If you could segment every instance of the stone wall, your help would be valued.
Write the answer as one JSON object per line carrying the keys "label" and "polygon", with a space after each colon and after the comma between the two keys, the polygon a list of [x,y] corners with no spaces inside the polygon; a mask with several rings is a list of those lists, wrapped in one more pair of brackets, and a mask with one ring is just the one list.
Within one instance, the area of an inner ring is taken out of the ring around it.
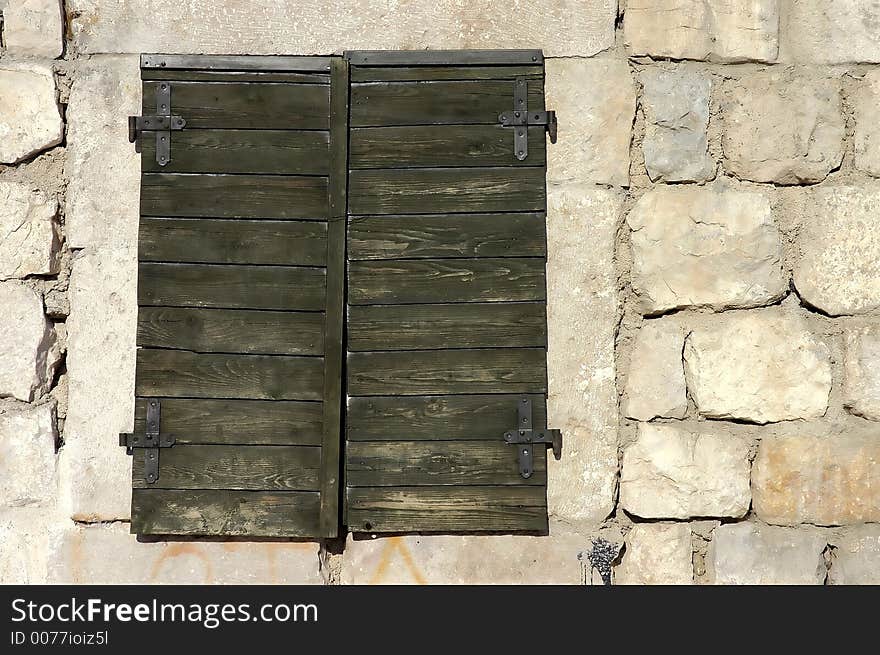
{"label": "stone wall", "polygon": [[[337,1],[240,0],[0,0],[0,560],[0,582],[575,583],[880,583],[880,235],[880,4],[873,0],[564,0],[518,5],[517,12],[483,0]],[[498,48],[543,47],[547,60],[547,105],[559,112],[559,143],[548,148],[548,264],[550,423],[566,432],[565,456],[550,469],[551,536],[407,536],[332,543],[185,541],[141,544],[128,534],[130,460],[116,444],[116,434],[132,427],[136,302],[136,252],[139,161],[126,137],[125,117],[139,110],[138,52],[331,54],[354,48]]]}

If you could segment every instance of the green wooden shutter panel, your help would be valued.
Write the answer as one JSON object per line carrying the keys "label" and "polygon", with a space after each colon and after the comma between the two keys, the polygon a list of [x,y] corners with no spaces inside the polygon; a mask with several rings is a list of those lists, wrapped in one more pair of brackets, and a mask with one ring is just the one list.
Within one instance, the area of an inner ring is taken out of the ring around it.
{"label": "green wooden shutter panel", "polygon": [[159,480],[146,482],[144,449],[134,448],[132,531],[141,534],[331,537],[342,523],[354,532],[547,531],[547,458],[544,446],[535,446],[532,476],[521,476],[517,445],[506,444],[502,435],[518,424],[518,402],[530,398],[535,429],[546,428],[546,152],[544,128],[527,125],[528,155],[523,161],[514,156],[513,129],[500,125],[499,114],[513,109],[515,81],[524,80],[530,111],[544,111],[544,58],[532,51],[353,53],[340,57],[198,57],[147,55],[142,58],[145,116],[157,113],[157,84],[171,84],[171,114],[186,119],[185,129],[169,132],[171,162],[160,164],[157,132],[141,132],[142,165],[135,435],[145,434],[148,399],[161,404],[161,435],[174,438],[174,446],[159,448]]}

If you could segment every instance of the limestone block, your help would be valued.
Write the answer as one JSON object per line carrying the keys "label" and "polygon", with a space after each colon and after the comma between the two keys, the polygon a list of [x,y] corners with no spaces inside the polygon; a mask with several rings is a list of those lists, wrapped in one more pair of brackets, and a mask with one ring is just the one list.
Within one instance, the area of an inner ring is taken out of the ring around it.
{"label": "limestone block", "polygon": [[34,399],[35,394],[48,391],[60,354],[56,347],[56,337],[53,327],[44,314],[42,300],[39,294],[23,284],[15,282],[0,283],[0,307],[4,308],[0,316],[0,397],[11,397],[28,402]]}
{"label": "limestone block", "polygon": [[880,5],[874,0],[787,0],[781,26],[781,61],[803,64],[880,63],[880,40],[877,35],[880,22]]}
{"label": "limestone block", "polygon": [[48,403],[32,407],[21,403],[5,402],[0,404],[0,507],[18,507],[30,505],[46,505],[54,501],[56,489],[55,480],[56,467],[55,449],[57,433],[53,406]]}
{"label": "limestone block", "polygon": [[863,187],[826,187],[811,190],[798,214],[802,221],[797,241],[801,255],[794,268],[794,282],[798,292],[806,302],[831,315],[860,314],[880,308],[880,234],[875,228],[876,218],[880,209],[880,183]]}
{"label": "limestone block", "polygon": [[863,525],[845,531],[841,537],[832,539],[835,549],[832,554],[832,564],[829,573],[829,583],[833,585],[880,585],[880,526],[874,525]]}
{"label": "limestone block", "polygon": [[706,557],[708,578],[715,584],[728,585],[767,585],[776,584],[799,585],[822,585],[827,574],[822,554],[826,546],[826,537],[813,531],[789,529],[748,522],[723,525],[716,529]]}
{"label": "limestone block", "polygon": [[682,519],[697,517],[741,517],[748,511],[751,497],[749,486],[749,442],[741,436],[703,425],[649,424],[641,423],[636,441],[624,450],[620,486],[620,506],[630,514],[647,519],[659,518]]}
{"label": "limestone block", "polygon": [[828,348],[808,330],[803,319],[798,314],[775,308],[751,312],[737,312],[715,317],[703,326],[694,328],[686,341],[684,350],[686,373],[690,391],[700,414],[712,418],[735,419],[758,423],[817,418],[826,413],[831,386],[831,368]]}
{"label": "limestone block", "polygon": [[628,0],[625,7],[624,22],[624,40],[632,55],[647,55],[655,58],[692,59],[725,62],[760,61],[775,61],[778,51],[778,35],[779,13],[778,0]]}
{"label": "limestone block", "polygon": [[349,537],[343,556],[342,569],[342,584],[584,584],[589,566],[583,554],[589,549],[594,526],[572,525],[551,521],[549,536],[504,535],[497,536],[417,535],[356,540]]}
{"label": "limestone block", "polygon": [[877,119],[877,109],[880,105],[880,71],[871,71],[866,74],[855,95],[854,102],[855,130],[855,162],[856,168],[876,177],[880,177],[880,123]]}
{"label": "limestone block", "polygon": [[549,457],[549,479],[548,500],[551,514],[563,519],[601,521],[613,511],[618,463],[617,442],[618,415],[614,355],[618,300],[613,262],[615,233],[623,201],[616,191],[574,184],[550,184],[548,190],[548,340],[549,426],[563,430],[565,442],[561,462]]}
{"label": "limestone block", "polygon": [[809,523],[819,525],[846,525],[867,522],[880,522],[880,446],[875,430],[864,433],[850,431],[842,435],[812,435],[767,437],[762,440],[754,464],[752,476],[752,491],[754,499],[754,511],[761,520],[771,524],[790,525]]}
{"label": "limestone block", "polygon": [[462,49],[543,48],[547,56],[590,56],[613,46],[618,0],[559,0],[551,4],[519,3],[514,10],[489,0],[407,0],[377,0],[355,3],[333,0],[252,0],[221,4],[211,0],[67,0],[73,42],[78,50],[87,54],[158,52],[238,54],[339,54],[345,49]]}
{"label": "limestone block", "polygon": [[0,280],[25,277],[31,275],[52,275],[58,272],[60,253],[60,231],[55,219],[58,209],[57,201],[31,185],[15,182],[0,182]]}
{"label": "limestone block", "polygon": [[626,549],[621,564],[615,569],[614,584],[631,585],[690,585],[694,582],[692,537],[690,527],[682,523],[649,523],[634,525],[626,537]]}
{"label": "limestone block", "polygon": [[640,75],[643,88],[642,106],[646,122],[646,131],[642,146],[648,175],[652,181],[704,181],[714,177],[715,165],[708,153],[708,138],[709,104],[712,84],[710,77],[706,74],[680,70],[665,70],[657,68],[646,68]]}
{"label": "limestone block", "polygon": [[84,526],[69,523],[53,530],[49,545],[48,583],[56,584],[322,584],[318,559],[318,544],[302,542],[262,543],[228,542],[169,542],[139,543],[134,535],[129,534],[129,525],[124,523]]}
{"label": "limestone block", "polygon": [[27,65],[0,63],[0,164],[12,164],[17,163],[60,143],[63,138],[64,128],[57,103],[55,83],[51,68],[44,65],[31,64]]}
{"label": "limestone block", "polygon": [[54,59],[61,56],[63,49],[63,26],[61,0],[8,0],[3,16],[3,41],[10,54]]}
{"label": "limestone block", "polygon": [[687,410],[687,400],[682,351],[685,337],[685,327],[677,317],[666,317],[645,322],[635,335],[630,364],[626,380],[622,411],[629,418],[646,421],[659,417],[672,418],[683,418]]}
{"label": "limestone block", "polygon": [[722,113],[724,165],[727,171],[742,179],[786,185],[820,182],[834,169],[840,165],[843,157],[844,121],[841,106],[839,79],[814,78],[793,74],[789,71],[757,73],[726,85]]}
{"label": "limestone block", "polygon": [[789,288],[782,266],[783,255],[780,233],[776,225],[768,196],[762,191],[723,182],[704,187],[682,185],[657,187],[641,197],[626,220],[630,227],[633,257],[633,287],[644,313],[653,314],[693,306],[721,309],[754,307],[771,303],[783,297]]}
{"label": "limestone block", "polygon": [[880,421],[880,323],[850,327],[845,334],[846,351],[845,360],[845,406],[853,413],[868,419]]}
{"label": "limestone block", "polygon": [[558,142],[548,146],[548,182],[570,181],[594,183],[625,187],[629,185],[630,149],[631,134],[635,107],[635,86],[628,66],[625,61],[606,59],[555,59],[546,62],[546,106],[556,111],[558,119]]}
{"label": "limestone block", "polygon": [[0,509],[0,585],[27,584],[44,584],[46,579],[49,526],[60,518],[49,508],[34,506]]}

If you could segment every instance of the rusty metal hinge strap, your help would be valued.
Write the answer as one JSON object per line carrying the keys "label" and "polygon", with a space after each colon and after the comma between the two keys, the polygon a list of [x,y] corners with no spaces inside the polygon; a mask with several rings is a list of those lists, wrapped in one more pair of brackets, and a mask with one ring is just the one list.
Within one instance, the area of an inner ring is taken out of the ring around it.
{"label": "rusty metal hinge strap", "polygon": [[159,165],[165,167],[171,160],[171,132],[182,130],[186,127],[186,120],[181,116],[171,114],[171,83],[166,81],[158,84],[156,88],[156,115],[130,116],[128,122],[129,141],[135,144],[136,151],[141,152],[139,136],[146,132],[156,132],[156,160]]}
{"label": "rusty metal hinge strap", "polygon": [[159,449],[172,447],[176,439],[170,435],[163,435],[160,428],[161,422],[161,404],[159,400],[154,398],[146,398],[146,412],[145,431],[143,435],[131,433],[120,433],[119,438],[119,445],[125,447],[128,455],[134,455],[135,449],[144,451],[145,462],[144,469],[144,478],[147,483],[153,484],[159,479]]}
{"label": "rusty metal hinge strap", "polygon": [[557,429],[534,429],[532,417],[532,402],[529,397],[525,396],[518,401],[518,423],[517,427],[504,433],[504,439],[506,443],[518,446],[518,456],[520,475],[526,479],[530,478],[534,471],[534,444],[542,444],[546,447],[552,447],[554,455],[557,460],[561,459],[562,445],[562,432]]}
{"label": "rusty metal hinge strap", "polygon": [[514,134],[514,154],[519,161],[525,160],[528,155],[528,127],[533,126],[543,126],[549,135],[551,143],[557,143],[557,121],[555,111],[528,111],[528,83],[525,77],[517,77],[514,84],[514,108],[499,115],[499,122],[504,127],[512,127]]}

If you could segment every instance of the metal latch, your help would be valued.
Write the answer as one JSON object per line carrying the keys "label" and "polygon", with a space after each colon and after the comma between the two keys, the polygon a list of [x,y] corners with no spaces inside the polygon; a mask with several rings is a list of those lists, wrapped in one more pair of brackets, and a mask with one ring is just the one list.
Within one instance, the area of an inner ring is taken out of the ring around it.
{"label": "metal latch", "polygon": [[557,120],[555,111],[528,111],[528,86],[526,78],[517,76],[514,87],[514,110],[500,114],[499,121],[503,127],[514,127],[514,154],[520,162],[528,157],[528,127],[533,126],[544,126],[546,131],[549,135],[551,143],[557,143]]}
{"label": "metal latch", "polygon": [[128,131],[129,141],[135,144],[136,151],[141,152],[139,137],[143,132],[156,132],[156,160],[159,165],[165,167],[171,160],[171,131],[183,130],[186,125],[186,121],[183,117],[171,114],[171,82],[162,82],[157,85],[156,96],[156,115],[132,116],[128,117]]}
{"label": "metal latch", "polygon": [[119,438],[119,445],[125,447],[127,455],[133,455],[135,450],[144,450],[145,457],[144,472],[144,480],[151,485],[159,479],[159,449],[172,447],[175,442],[175,437],[160,434],[161,406],[159,399],[149,398],[146,401],[146,411],[145,434],[141,435],[130,433],[120,433]]}
{"label": "metal latch", "polygon": [[504,440],[509,444],[514,444],[518,446],[518,456],[520,473],[522,477],[526,479],[530,478],[534,471],[534,465],[533,444],[541,444],[552,448],[556,460],[560,460],[562,452],[562,432],[557,429],[533,429],[532,412],[532,402],[529,397],[525,396],[518,401],[518,427],[504,433]]}

